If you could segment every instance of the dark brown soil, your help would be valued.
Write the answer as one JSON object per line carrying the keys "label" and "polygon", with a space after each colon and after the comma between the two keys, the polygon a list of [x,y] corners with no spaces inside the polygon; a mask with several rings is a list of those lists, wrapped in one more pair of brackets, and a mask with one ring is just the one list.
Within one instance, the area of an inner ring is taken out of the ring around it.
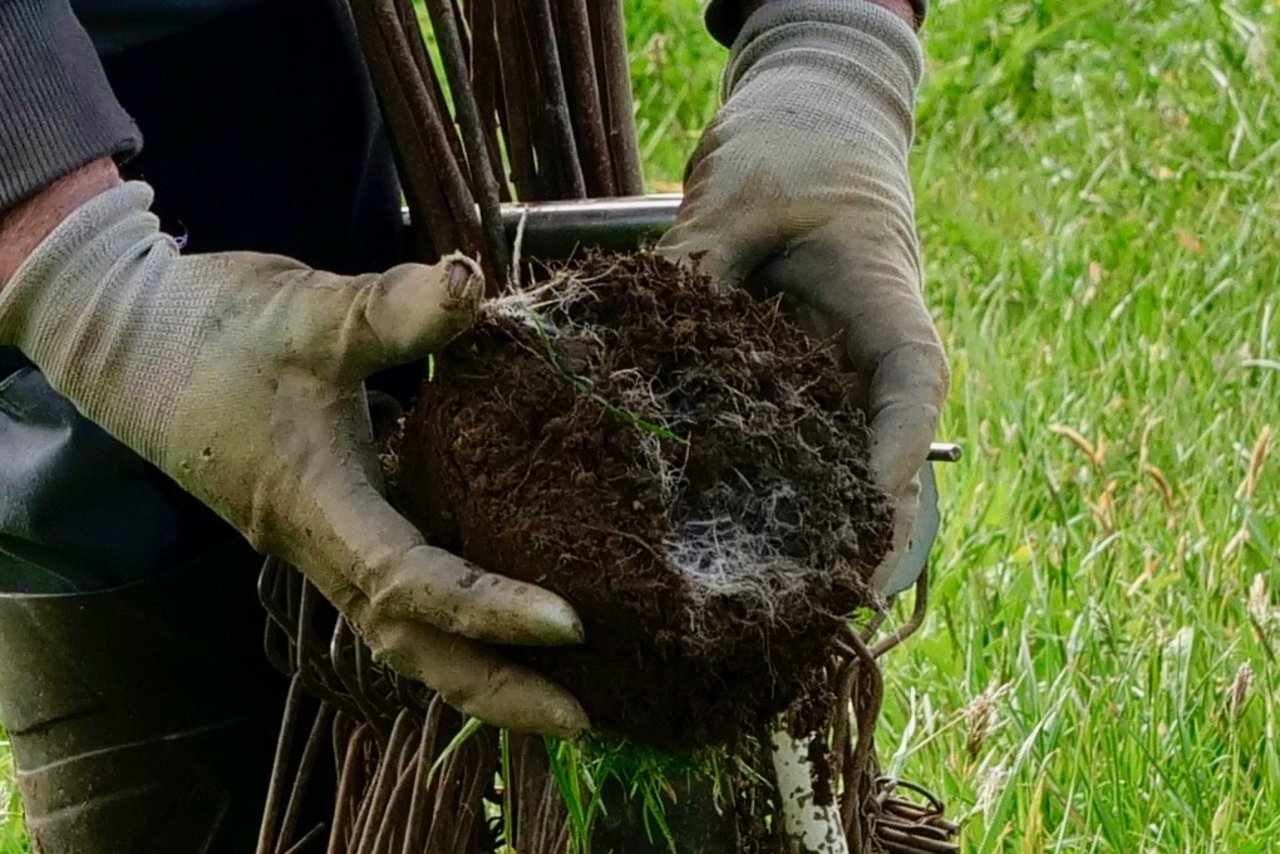
{"label": "dark brown soil", "polygon": [[786,319],[776,302],[758,302],[743,292],[715,290],[708,281],[650,256],[593,256],[557,272],[533,301],[508,298],[439,355],[398,447],[400,502],[431,540],[491,570],[540,583],[574,603],[584,621],[588,643],[577,648],[513,649],[510,654],[550,675],[578,696],[595,723],[639,742],[684,748],[725,742],[741,732],[753,732],[820,679],[832,636],[847,614],[871,599],[863,581],[888,547],[888,500],[868,482],[865,423],[833,358]]}

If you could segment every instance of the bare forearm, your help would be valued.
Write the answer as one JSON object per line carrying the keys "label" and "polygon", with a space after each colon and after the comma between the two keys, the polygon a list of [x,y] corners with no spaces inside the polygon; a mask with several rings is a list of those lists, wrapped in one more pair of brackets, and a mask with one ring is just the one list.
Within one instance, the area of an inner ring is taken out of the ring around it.
{"label": "bare forearm", "polygon": [[89,199],[122,182],[112,158],[101,158],[72,171],[0,215],[0,289],[7,282],[25,259],[46,236],[65,218]]}

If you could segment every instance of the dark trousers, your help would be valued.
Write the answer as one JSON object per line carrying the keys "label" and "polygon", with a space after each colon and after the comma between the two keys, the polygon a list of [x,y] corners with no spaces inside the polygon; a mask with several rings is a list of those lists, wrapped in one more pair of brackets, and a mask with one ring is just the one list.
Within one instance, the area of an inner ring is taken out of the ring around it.
{"label": "dark trousers", "polygon": [[[234,533],[162,474],[79,415],[16,350],[0,348],[0,720],[9,730],[30,830],[37,852],[243,852],[252,850],[283,696],[283,679],[268,670],[261,652],[263,617],[254,592],[259,559]],[[317,267],[343,272],[377,271],[400,261],[399,188],[344,3],[329,0],[272,0],[238,7],[186,29],[103,58],[113,87],[144,133],[145,151],[123,169],[157,188],[156,210],[169,233],[187,236],[187,251],[254,250],[290,255]]]}

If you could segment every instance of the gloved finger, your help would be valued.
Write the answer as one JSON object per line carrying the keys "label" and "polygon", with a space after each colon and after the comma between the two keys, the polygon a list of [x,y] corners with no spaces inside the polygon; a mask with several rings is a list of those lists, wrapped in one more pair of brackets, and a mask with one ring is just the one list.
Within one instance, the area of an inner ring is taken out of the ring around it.
{"label": "gloved finger", "polygon": [[905,556],[911,545],[911,539],[919,509],[920,484],[918,476],[909,480],[902,491],[894,495],[893,530],[889,549],[874,572],[871,581],[871,586],[876,590],[882,590],[889,581],[900,560]]}
{"label": "gloved finger", "polygon": [[589,728],[589,719],[580,704],[566,691],[528,668],[510,661],[489,647],[439,630],[412,620],[402,620],[385,624],[366,638],[378,658],[400,674],[420,681],[439,692],[443,699],[458,710],[493,725],[519,731],[566,738],[578,736]]}
{"label": "gloved finger", "polygon": [[[368,427],[359,425],[353,407],[343,407],[343,418],[336,433],[347,441],[332,445],[332,435],[319,431],[328,462],[324,472],[313,451],[310,464],[317,476],[300,491],[293,504],[301,519],[311,519],[305,539],[290,538],[303,553],[293,560],[318,581],[328,578],[334,591],[357,589],[367,601],[334,602],[366,625],[385,620],[415,620],[447,631],[494,643],[554,645],[582,642],[582,626],[572,607],[560,597],[537,586],[484,571],[440,549],[427,546],[420,532],[383,499],[375,460],[361,437]],[[310,500],[318,506],[307,508],[303,503]]]}
{"label": "gloved finger", "polygon": [[483,278],[474,260],[455,254],[435,265],[403,264],[381,274],[342,277],[295,265],[272,277],[280,309],[267,313],[294,358],[339,381],[354,382],[377,371],[423,357],[436,350],[474,322],[483,293]]}
{"label": "gloved finger", "polygon": [[877,484],[894,496],[900,495],[925,462],[950,379],[941,344],[915,281],[897,263],[879,258],[880,249],[873,240],[851,239],[844,224],[836,223],[793,243],[784,255],[774,256],[750,274],[751,287],[785,294],[799,302],[799,314],[822,318],[821,325],[836,335],[852,368],[867,381],[867,412],[871,432],[870,465]]}
{"label": "gloved finger", "polygon": [[342,507],[331,507],[328,513],[338,546],[324,560],[345,560],[354,570],[356,585],[368,599],[358,619],[370,624],[401,620],[429,624],[451,633],[493,643],[525,645],[554,645],[580,643],[584,637],[581,623],[572,607],[560,597],[538,586],[487,572],[443,550],[426,545],[418,531],[372,489],[353,488]]}
{"label": "gloved finger", "polygon": [[345,326],[341,347],[348,376],[362,378],[376,371],[417,359],[437,350],[474,322],[484,291],[483,273],[475,262],[461,255],[454,255],[433,266],[401,265],[383,274],[353,302],[349,321]]}
{"label": "gloved finger", "polygon": [[870,465],[878,483],[895,496],[905,490],[924,464],[937,427],[940,410],[950,380],[940,344],[908,338],[880,357],[872,374],[868,395],[872,441],[870,451]]}
{"label": "gloved finger", "polygon": [[383,613],[390,620],[405,615],[450,631],[502,643],[566,644],[582,640],[582,627],[571,606],[561,598],[534,585],[486,573],[426,545],[421,533],[381,496],[381,474],[372,444],[368,411],[359,384],[339,387],[301,371],[284,371],[279,376],[273,393],[290,405],[277,406],[271,428],[272,457],[296,486],[287,496],[251,504],[247,515],[230,519],[260,550],[282,557],[298,566],[339,609],[358,623],[369,625]]}
{"label": "gloved finger", "polygon": [[373,610],[380,618],[413,620],[430,623],[450,632],[490,643],[522,645],[552,645],[582,643],[583,627],[573,608],[562,598],[538,586],[486,571],[463,559],[444,550],[423,544],[412,547],[401,556],[371,603]]}

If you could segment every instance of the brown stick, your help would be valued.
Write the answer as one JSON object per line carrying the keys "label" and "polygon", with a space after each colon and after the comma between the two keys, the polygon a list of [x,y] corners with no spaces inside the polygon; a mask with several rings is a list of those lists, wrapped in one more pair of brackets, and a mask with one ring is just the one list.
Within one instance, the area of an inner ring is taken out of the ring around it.
{"label": "brown stick", "polygon": [[633,97],[621,0],[597,0],[588,6],[592,16],[593,32],[597,49],[597,66],[606,117],[609,144],[613,162],[617,192],[621,195],[640,195],[645,191],[633,111]]}
{"label": "brown stick", "polygon": [[321,703],[303,751],[285,812],[276,849],[277,854],[285,854],[285,846],[294,835],[301,813],[307,785],[310,779],[321,748],[329,734],[329,720],[334,708],[325,703]]}
{"label": "brown stick", "polygon": [[549,121],[554,147],[548,154],[560,168],[562,198],[586,198],[586,189],[573,131],[566,91],[562,73],[549,0],[527,0],[523,5],[529,17],[529,41],[535,56],[544,87],[543,112]]}
{"label": "brown stick", "polygon": [[[396,7],[401,29],[415,64],[418,69],[419,80],[425,84],[431,98],[435,113],[442,118],[441,125],[449,143],[453,160],[469,179],[469,169],[456,126],[451,120],[447,102],[435,67],[427,51],[420,24],[413,4],[407,0],[397,0]],[[442,179],[442,186],[447,186]]]}
{"label": "brown stick", "polygon": [[[327,852],[333,854],[350,850],[360,809],[364,802],[361,796],[366,783],[366,777],[362,753],[365,745],[372,737],[372,727],[367,723],[362,723],[352,732],[345,746],[336,799],[337,811],[331,831]],[[343,745],[335,745],[335,751],[341,749]]]}
{"label": "brown stick", "polygon": [[419,742],[417,731],[412,729],[421,715],[407,710],[402,714],[413,719],[409,723],[411,732],[401,744],[396,754],[385,754],[381,764],[388,769],[387,780],[394,780],[394,784],[383,805],[380,824],[370,848],[372,852],[390,852],[399,846],[395,845],[407,832],[407,815],[411,795],[410,786],[415,776],[417,755],[416,747]]}
{"label": "brown stick", "polygon": [[318,823],[309,831],[301,837],[297,843],[284,852],[284,854],[301,854],[312,842],[317,841],[322,838],[326,825],[323,823]]}
{"label": "brown stick", "polygon": [[498,106],[500,102],[500,71],[495,27],[496,17],[493,0],[472,0],[467,7],[471,36],[470,69],[488,156],[494,173],[499,179],[500,201],[511,200],[510,186],[499,143],[499,127],[506,122],[500,119]]}
{"label": "brown stick", "polygon": [[[436,177],[437,165],[425,147],[413,146],[403,149],[398,144],[395,148],[398,169],[412,217],[421,236],[425,235],[431,251],[421,253],[425,257],[450,250],[461,245],[451,212]],[[351,7],[358,34],[392,140],[398,141],[420,138],[419,126],[390,56],[390,47],[377,21],[373,0],[353,0]]]}
{"label": "brown stick", "polygon": [[617,194],[613,171],[613,165],[604,121],[587,0],[559,0],[566,46],[566,51],[562,55],[573,101],[573,126],[581,149],[583,170],[589,196],[612,196]]}
{"label": "brown stick", "polygon": [[415,59],[415,53],[422,53],[421,38],[409,8],[413,31],[405,31],[405,0],[373,0],[377,23],[382,31],[392,65],[414,115],[420,134],[424,138],[453,221],[458,227],[461,244],[438,250],[443,253],[460,247],[469,254],[478,253],[480,246],[479,223],[474,210],[474,200],[465,174],[449,142],[450,126],[429,85],[435,73],[425,61],[425,54]]}
{"label": "brown stick", "polygon": [[276,848],[271,843],[275,837],[281,809],[284,805],[283,800],[285,773],[289,766],[291,748],[300,710],[301,682],[296,675],[291,681],[287,695],[269,784],[267,801],[264,807],[257,847],[258,854],[268,854]]}
{"label": "brown stick", "polygon": [[524,60],[528,50],[523,38],[522,16],[517,4],[506,0],[483,0],[496,3],[498,39],[497,48],[505,116],[504,130],[517,196],[523,200],[540,200],[551,198],[536,162],[536,136],[530,109],[530,89],[536,89],[536,79],[532,78]]}
{"label": "brown stick", "polygon": [[421,839],[424,832],[424,814],[426,799],[431,796],[426,785],[426,778],[434,757],[435,734],[441,718],[438,696],[425,714],[417,747],[411,794],[406,822],[408,831],[401,854],[415,854],[423,849],[425,843]]}
{"label": "brown stick", "polygon": [[359,829],[355,851],[365,851],[373,844],[382,825],[386,819],[385,808],[396,783],[396,759],[406,740],[413,737],[413,713],[409,710],[404,710],[397,716],[388,742],[379,759],[378,771],[366,795],[365,804],[361,810],[363,821],[358,821]]}
{"label": "brown stick", "polygon": [[502,226],[497,179],[488,160],[478,109],[468,76],[464,50],[456,19],[453,0],[426,0],[453,98],[464,147],[470,164],[482,222],[485,252],[481,259],[491,265],[489,289],[494,294],[506,288],[510,269],[510,256]]}

